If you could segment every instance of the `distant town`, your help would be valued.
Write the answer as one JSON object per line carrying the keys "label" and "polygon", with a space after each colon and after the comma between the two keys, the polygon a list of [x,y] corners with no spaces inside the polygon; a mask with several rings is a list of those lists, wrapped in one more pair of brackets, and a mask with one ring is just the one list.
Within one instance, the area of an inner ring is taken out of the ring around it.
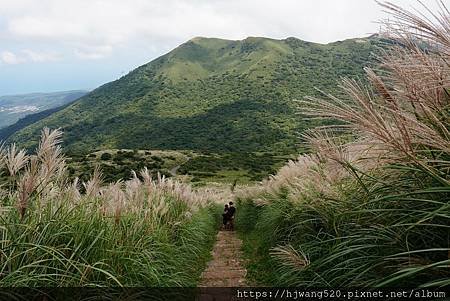
{"label": "distant town", "polygon": [[31,105],[20,105],[22,106],[18,106],[8,107],[0,106],[0,112],[8,112],[8,114],[22,113],[27,112],[35,112],[40,110],[39,107]]}

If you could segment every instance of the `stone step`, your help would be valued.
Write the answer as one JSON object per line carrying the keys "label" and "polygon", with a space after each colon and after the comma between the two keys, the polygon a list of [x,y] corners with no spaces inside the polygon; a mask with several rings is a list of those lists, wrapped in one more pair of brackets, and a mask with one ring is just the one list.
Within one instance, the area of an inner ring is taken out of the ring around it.
{"label": "stone step", "polygon": [[221,240],[216,242],[217,246],[225,245],[234,246],[239,246],[243,243],[242,242],[234,240]]}
{"label": "stone step", "polygon": [[242,257],[242,253],[236,250],[222,250],[224,251],[220,251],[213,253],[213,257],[219,259],[219,258],[236,259]]}
{"label": "stone step", "polygon": [[199,285],[199,287],[241,287],[246,285],[245,279],[243,278],[229,278],[227,279],[209,279],[202,281]]}
{"label": "stone step", "polygon": [[235,242],[231,243],[226,243],[227,242],[223,243],[217,244],[213,247],[218,248],[240,248],[242,244],[236,243]]}
{"label": "stone step", "polygon": [[241,245],[242,243],[242,242],[238,240],[226,239],[219,239],[221,240],[217,240],[217,244],[221,245],[222,244],[237,245]]}
{"label": "stone step", "polygon": [[207,270],[203,273],[202,278],[205,279],[225,279],[238,278],[242,278],[246,276],[246,270],[242,269],[238,269],[230,270],[226,269],[228,270],[217,270],[209,271]]}
{"label": "stone step", "polygon": [[240,249],[232,248],[219,248],[217,249],[213,249],[213,253],[218,253],[229,252],[238,253],[242,253]]}
{"label": "stone step", "polygon": [[223,251],[239,251],[240,249],[241,248],[229,247],[231,246],[228,246],[224,247],[216,247],[212,250],[216,252]]}
{"label": "stone step", "polygon": [[208,268],[228,268],[241,267],[241,262],[238,260],[227,260],[217,259],[219,260],[214,260],[208,263]]}
{"label": "stone step", "polygon": [[217,240],[217,243],[224,243],[237,244],[241,244],[241,241],[237,239],[231,238],[221,238]]}
{"label": "stone step", "polygon": [[202,275],[205,275],[210,273],[214,273],[223,274],[226,270],[226,273],[231,272],[237,272],[241,273],[243,269],[245,271],[242,267],[238,266],[233,267],[227,266],[218,266],[214,265],[212,266],[211,266],[206,269],[205,270]]}
{"label": "stone step", "polygon": [[216,238],[224,241],[230,240],[228,241],[236,241],[240,239],[235,236],[236,235],[231,234],[229,235],[220,235],[216,236]]}

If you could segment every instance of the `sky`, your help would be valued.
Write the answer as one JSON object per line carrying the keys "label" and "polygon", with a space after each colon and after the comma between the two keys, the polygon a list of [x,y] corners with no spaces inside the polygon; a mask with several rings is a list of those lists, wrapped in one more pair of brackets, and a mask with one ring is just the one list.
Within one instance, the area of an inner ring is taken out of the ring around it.
{"label": "sky", "polygon": [[[85,89],[89,90],[121,77],[133,69],[154,59],[192,38],[198,36],[232,39],[243,39],[249,36],[261,36],[280,39],[294,37],[313,42],[325,43],[377,33],[380,28],[379,20],[387,18],[387,13],[373,0],[278,0],[274,1],[256,0],[0,0],[0,95]],[[406,8],[421,8],[416,0],[392,0],[392,2]],[[436,0],[421,0],[426,4],[436,8]]]}

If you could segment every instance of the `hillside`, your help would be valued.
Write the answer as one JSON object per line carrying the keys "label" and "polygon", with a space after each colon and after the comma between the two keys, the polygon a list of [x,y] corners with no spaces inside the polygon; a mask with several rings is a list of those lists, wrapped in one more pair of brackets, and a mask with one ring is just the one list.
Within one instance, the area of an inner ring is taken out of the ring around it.
{"label": "hillside", "polygon": [[59,107],[69,103],[81,97],[87,93],[86,91],[75,90],[77,91],[70,91],[47,93],[35,93],[16,95],[0,96],[0,130],[15,123],[20,119],[31,114],[34,114]]}
{"label": "hillside", "polygon": [[362,75],[364,66],[373,60],[373,52],[384,43],[376,35],[368,38],[341,41],[325,45],[307,42],[294,38],[279,40],[252,37],[239,41],[205,38],[194,38],[166,54],[136,69],[120,79],[100,87],[64,109],[20,131],[13,139],[28,147],[36,143],[40,130],[45,126],[63,129],[65,145],[69,150],[85,152],[97,149],[127,148],[144,149],[179,149],[222,152],[237,151],[249,152],[258,151],[276,151],[282,153],[292,152],[296,147],[299,131],[311,125],[299,119],[295,112],[293,99],[300,99],[307,95],[317,94],[314,87],[331,92],[336,91],[336,79],[343,76],[357,77]]}

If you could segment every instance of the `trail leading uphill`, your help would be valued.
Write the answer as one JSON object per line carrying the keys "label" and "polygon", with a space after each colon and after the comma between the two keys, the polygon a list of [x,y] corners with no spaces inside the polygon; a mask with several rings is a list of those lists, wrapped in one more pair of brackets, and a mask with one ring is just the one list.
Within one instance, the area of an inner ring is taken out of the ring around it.
{"label": "trail leading uphill", "polygon": [[241,249],[242,241],[236,237],[236,233],[231,231],[218,231],[217,240],[212,252],[213,258],[209,263],[202,275],[199,287],[240,287],[245,286],[245,278],[247,271],[243,266]]}

